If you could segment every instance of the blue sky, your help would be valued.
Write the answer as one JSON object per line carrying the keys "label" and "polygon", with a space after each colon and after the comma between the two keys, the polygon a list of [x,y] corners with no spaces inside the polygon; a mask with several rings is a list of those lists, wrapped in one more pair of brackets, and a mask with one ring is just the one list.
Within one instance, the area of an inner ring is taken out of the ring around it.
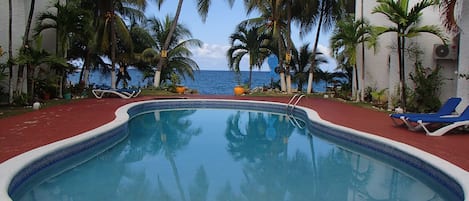
{"label": "blue sky", "polygon": [[[247,16],[244,8],[243,1],[235,1],[235,4],[231,9],[225,0],[212,0],[212,4],[210,8],[206,22],[203,23],[201,17],[198,15],[195,0],[185,0],[183,6],[179,22],[185,25],[192,33],[194,38],[201,40],[205,43],[202,48],[195,49],[191,50],[194,54],[193,58],[199,65],[202,70],[229,70],[226,57],[225,55],[230,46],[229,41],[229,37],[235,30],[236,25],[243,20],[258,16],[254,13]],[[147,9],[146,13],[148,17],[155,16],[160,19],[167,15],[174,16],[178,1],[176,0],[166,0],[159,11],[154,1],[149,1],[150,4]],[[313,46],[315,30],[302,39],[300,39],[298,29],[293,28],[292,32],[292,36],[296,46],[300,46],[309,42],[311,47]],[[322,33],[319,44],[319,50],[329,55],[329,34]],[[335,68],[335,63],[331,57],[330,64],[321,68],[331,71]],[[247,56],[243,60],[240,66],[242,70],[248,70]],[[262,71],[269,71],[267,64],[262,67]]]}

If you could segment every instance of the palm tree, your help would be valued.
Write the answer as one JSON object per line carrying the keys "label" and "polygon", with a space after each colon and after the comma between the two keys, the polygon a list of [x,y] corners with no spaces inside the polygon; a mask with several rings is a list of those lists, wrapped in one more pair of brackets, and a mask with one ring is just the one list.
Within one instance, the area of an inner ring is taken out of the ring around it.
{"label": "palm tree", "polygon": [[[183,1],[184,0],[178,0],[178,3],[175,15],[170,30],[169,28],[169,33],[164,41],[160,54],[160,58],[161,58],[158,63],[156,71],[154,77],[154,85],[155,87],[159,87],[161,76],[161,72],[165,66],[164,65],[165,61],[167,58],[168,49],[173,36],[173,34],[175,30],[178,23],[180,14],[182,9]],[[203,21],[205,21],[211,2],[211,0],[197,0],[198,11],[200,16],[201,16]],[[165,0],[157,0],[159,8],[161,6],[164,1]],[[226,0],[229,2],[230,6],[232,6],[234,2],[234,0]]]}
{"label": "palm tree", "polygon": [[[304,83],[307,82],[307,75],[310,70],[311,67],[316,74],[320,71],[317,64],[326,63],[327,63],[327,60],[321,52],[316,52],[316,56],[315,61],[316,66],[311,66],[311,57],[313,54],[309,43],[306,44],[302,45],[299,50],[300,51],[296,50],[293,51],[292,66],[295,73],[294,74],[293,79],[297,84],[298,91],[302,91],[303,89]],[[320,77],[316,76],[314,81],[318,81]]]}
{"label": "palm tree", "polygon": [[[56,12],[52,12],[48,11],[40,13],[37,19],[37,24],[35,28],[35,37],[39,36],[43,31],[50,29],[55,29],[56,33],[56,50],[57,54],[65,59],[69,58],[68,57],[68,51],[73,37],[77,37],[84,38],[91,35],[90,33],[92,29],[91,24],[91,16],[89,12],[83,9],[76,5],[71,2],[65,5],[61,5],[59,2],[53,3],[53,7]],[[60,88],[59,93],[59,97],[62,97],[62,90],[63,84],[66,78],[66,74],[67,72],[61,69],[57,72],[60,76],[59,85]]]}
{"label": "palm tree", "polygon": [[456,4],[458,0],[444,0],[440,1],[440,8],[442,9],[442,13],[443,23],[446,29],[454,33],[458,33],[460,30],[460,29],[456,22],[455,15],[455,10]]}
{"label": "palm tree", "polygon": [[[364,92],[364,87],[359,87],[357,63],[356,60],[357,46],[361,43],[367,42],[371,45],[375,45],[375,39],[372,28],[369,23],[369,22],[363,19],[354,20],[352,16],[347,16],[345,19],[337,23],[330,40],[331,46],[332,49],[336,58],[340,55],[347,56],[347,62],[354,67],[354,73],[353,77],[355,77],[354,83],[355,89],[355,96],[357,101],[361,100],[359,99],[360,89]],[[364,83],[364,80],[361,81]]]}
{"label": "palm tree", "polygon": [[[190,30],[180,24],[178,24],[174,31],[166,51],[167,57],[163,63],[166,68],[162,69],[160,77],[163,78],[158,82],[165,82],[171,80],[171,73],[175,72],[184,78],[187,76],[194,80],[194,71],[199,69],[199,67],[195,61],[191,59],[192,53],[190,50],[191,47],[201,47],[202,43],[201,40],[193,39]],[[153,38],[156,43],[153,47],[145,49],[141,54],[138,54],[138,59],[150,65],[153,63],[159,63],[162,59],[160,56],[164,45],[163,43],[169,34],[172,24],[174,24],[174,20],[167,16],[164,21],[153,18],[148,21],[149,25],[148,25]]]}
{"label": "palm tree", "polygon": [[[21,49],[26,49],[30,48],[30,38],[29,38],[32,20],[34,14],[35,6],[35,0],[31,0],[30,5],[27,23],[26,24],[25,31],[23,37],[23,41]],[[24,82],[23,78],[26,69],[31,65],[27,63],[23,64],[25,65],[19,66],[18,72],[17,89],[16,88],[17,95],[21,95],[23,92],[22,90]]]}
{"label": "palm tree", "polygon": [[[92,8],[95,20],[94,25],[96,28],[96,36],[87,44],[99,47],[95,50],[102,55],[108,55],[111,61],[111,87],[115,88],[115,68],[117,60],[118,40],[120,45],[124,45],[127,47],[131,47],[131,39],[126,25],[122,17],[128,17],[131,19],[143,19],[144,15],[142,11],[146,6],[146,0],[104,0],[100,1],[84,0],[80,3],[87,8]],[[92,47],[88,47],[87,54],[91,54]]]}
{"label": "palm tree", "polygon": [[352,90],[352,86],[354,71],[354,66],[350,64],[348,56],[344,55],[344,53],[343,51],[339,51],[335,56],[336,59],[338,64],[335,70],[343,73],[344,76],[342,77],[346,79],[346,82],[345,79],[342,83],[342,90],[350,89],[351,92]]}
{"label": "palm tree", "polygon": [[41,38],[36,39],[36,43],[35,47],[28,46],[21,49],[20,53],[16,59],[16,63],[20,65],[28,65],[27,71],[28,93],[30,94],[28,102],[32,102],[34,95],[34,85],[36,77],[35,73],[41,64],[46,64],[64,67],[65,69],[68,65],[65,59],[49,53],[42,49],[42,42]]}
{"label": "palm tree", "polygon": [[272,35],[272,40],[277,43],[278,50],[276,51],[278,55],[277,56],[279,60],[280,74],[281,91],[287,91],[286,86],[284,62],[285,57],[282,55],[286,55],[286,48],[289,38],[287,31],[287,26],[289,26],[286,21],[287,17],[285,14],[289,14],[290,12],[285,13],[284,11],[286,8],[286,0],[271,0],[267,1],[259,0],[252,1],[244,1],[247,9],[247,13],[253,12],[251,11],[256,10],[262,15],[260,17],[249,19],[242,23],[249,24],[253,26],[259,26],[261,32],[265,32]]}
{"label": "palm tree", "polygon": [[406,46],[405,39],[417,36],[421,33],[430,33],[440,38],[445,44],[447,39],[445,37],[441,29],[435,25],[430,25],[418,26],[418,23],[422,15],[422,11],[426,8],[438,4],[438,0],[423,0],[417,3],[411,8],[409,6],[409,0],[376,0],[380,4],[373,9],[372,14],[376,13],[380,13],[386,16],[388,20],[395,24],[392,26],[386,27],[380,26],[376,27],[377,35],[393,32],[396,33],[398,56],[400,87],[401,90],[400,99],[401,106],[405,111],[406,107],[406,85],[405,60],[404,55]]}
{"label": "palm tree", "polygon": [[[317,51],[318,44],[321,31],[326,31],[330,29],[337,20],[341,18],[341,16],[344,12],[343,5],[341,0],[319,0],[315,1],[307,1],[308,3],[304,4],[303,10],[307,11],[300,19],[301,28],[304,33],[310,32],[315,24],[317,27],[314,45],[313,48],[312,62],[312,66],[315,66],[314,62],[315,54]],[[313,69],[310,69],[308,80],[307,92],[308,94],[312,92],[313,73]]]}
{"label": "palm tree", "polygon": [[251,86],[252,78],[252,69],[256,66],[260,69],[262,64],[264,60],[268,54],[269,50],[268,43],[269,36],[265,34],[259,32],[259,27],[252,27],[248,28],[244,26],[238,26],[237,30],[230,37],[231,48],[227,52],[227,56],[229,63],[229,68],[235,72],[239,72],[239,66],[242,59],[245,55],[249,55],[249,68],[250,72],[249,77],[248,88],[252,87]]}

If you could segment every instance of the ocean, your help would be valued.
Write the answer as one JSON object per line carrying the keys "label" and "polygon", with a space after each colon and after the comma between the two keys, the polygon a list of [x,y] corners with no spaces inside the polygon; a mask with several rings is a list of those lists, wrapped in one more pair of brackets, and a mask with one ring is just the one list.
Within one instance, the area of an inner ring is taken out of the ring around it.
{"label": "ocean", "polygon": [[[208,95],[233,95],[233,87],[237,85],[236,74],[231,71],[200,70],[195,72],[194,75],[195,79],[193,80],[187,77],[186,79],[181,79],[181,84],[191,89],[198,90],[199,94]],[[252,71],[252,82],[251,89],[258,87],[267,86],[268,88],[271,84],[271,73],[263,71]],[[131,78],[128,86],[140,88],[153,85],[149,79],[143,81],[143,75],[138,69],[129,69],[128,71]],[[90,76],[90,83],[96,85],[105,85],[110,86],[111,84],[110,78],[111,74],[103,74],[100,72],[93,72]],[[325,91],[325,82],[320,82],[318,83],[313,83],[314,92],[321,92]],[[73,84],[78,83],[79,75],[79,71],[68,76],[68,80]],[[241,83],[246,83],[249,79],[249,71],[241,71]],[[118,88],[122,87],[122,82],[120,82]],[[293,84],[292,88],[296,88],[296,84]],[[278,75],[276,79],[278,81]]]}

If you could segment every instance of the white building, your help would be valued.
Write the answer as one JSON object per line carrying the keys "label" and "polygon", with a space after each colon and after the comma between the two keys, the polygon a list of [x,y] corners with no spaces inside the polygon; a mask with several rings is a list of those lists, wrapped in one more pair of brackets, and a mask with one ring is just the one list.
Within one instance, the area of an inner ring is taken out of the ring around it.
{"label": "white building", "polygon": [[[457,15],[458,23],[462,30],[458,41],[458,36],[448,35],[450,45],[447,54],[435,54],[436,47],[443,42],[437,37],[431,34],[423,33],[419,36],[407,40],[406,44],[416,43],[424,53],[422,54],[420,59],[424,67],[429,67],[433,68],[437,66],[443,67],[441,74],[444,81],[439,99],[443,101],[450,97],[456,96],[464,98],[458,109],[462,111],[469,103],[469,81],[463,78],[459,78],[459,74],[469,73],[469,57],[464,54],[469,53],[469,20],[464,20],[469,18],[469,2],[459,1],[457,7]],[[397,50],[391,47],[397,47],[396,33],[385,33],[379,37],[379,48],[376,52],[372,49],[364,49],[364,58],[360,47],[357,53],[357,64],[360,78],[363,71],[363,66],[365,66],[365,84],[360,83],[359,86],[371,87],[379,90],[383,89],[387,89],[388,93],[388,101],[391,105],[392,99],[396,94],[399,83],[399,74],[398,67]],[[385,15],[377,13],[372,15],[372,10],[379,4],[374,0],[356,0],[356,18],[361,18],[362,14],[365,19],[369,20],[372,25],[379,26],[385,26],[392,25]],[[429,7],[424,10],[420,25],[441,25],[440,11],[438,7]],[[406,75],[414,71],[414,60],[406,56]],[[408,77],[406,83],[410,88],[413,83]],[[409,0],[412,5],[422,0]]]}
{"label": "white building", "polygon": [[[23,42],[23,37],[25,33],[25,30],[28,19],[31,1],[32,0],[11,0],[12,6],[12,50],[13,58],[15,58],[19,52]],[[2,0],[0,3],[0,45],[5,52],[8,51],[9,41],[9,0]],[[49,8],[52,4],[50,0],[36,0],[35,3],[34,13],[31,25],[30,38],[32,38],[36,21],[37,16],[42,12]],[[49,52],[54,53],[56,45],[55,38],[55,32],[52,30],[48,30],[43,32],[45,36],[42,44],[43,48]],[[2,57],[0,57],[0,63],[6,63],[8,59],[8,53],[7,53]],[[7,83],[1,83],[3,86],[7,86]],[[15,65],[14,68],[18,68]],[[24,88],[27,86],[25,84]]]}

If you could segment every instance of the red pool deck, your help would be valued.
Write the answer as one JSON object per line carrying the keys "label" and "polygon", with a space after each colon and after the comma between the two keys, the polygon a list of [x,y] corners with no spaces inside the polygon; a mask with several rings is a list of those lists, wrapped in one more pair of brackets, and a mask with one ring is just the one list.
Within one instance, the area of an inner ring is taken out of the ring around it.
{"label": "red pool deck", "polygon": [[[58,106],[50,107],[12,117],[0,119],[0,162],[4,162],[10,158],[32,149],[79,134],[97,127],[113,120],[115,116],[114,113],[117,108],[131,102],[169,97],[141,97],[129,100],[116,98],[94,99],[85,99]],[[321,118],[334,123],[407,144],[442,158],[469,172],[469,133],[448,134],[440,137],[433,137],[427,136],[422,132],[411,132],[406,129],[394,127],[387,113],[360,107],[332,99],[313,98],[309,97],[302,99],[299,105],[310,108],[318,112]],[[289,97],[256,97],[214,96],[191,95],[184,98],[234,99],[267,101],[288,103]]]}

